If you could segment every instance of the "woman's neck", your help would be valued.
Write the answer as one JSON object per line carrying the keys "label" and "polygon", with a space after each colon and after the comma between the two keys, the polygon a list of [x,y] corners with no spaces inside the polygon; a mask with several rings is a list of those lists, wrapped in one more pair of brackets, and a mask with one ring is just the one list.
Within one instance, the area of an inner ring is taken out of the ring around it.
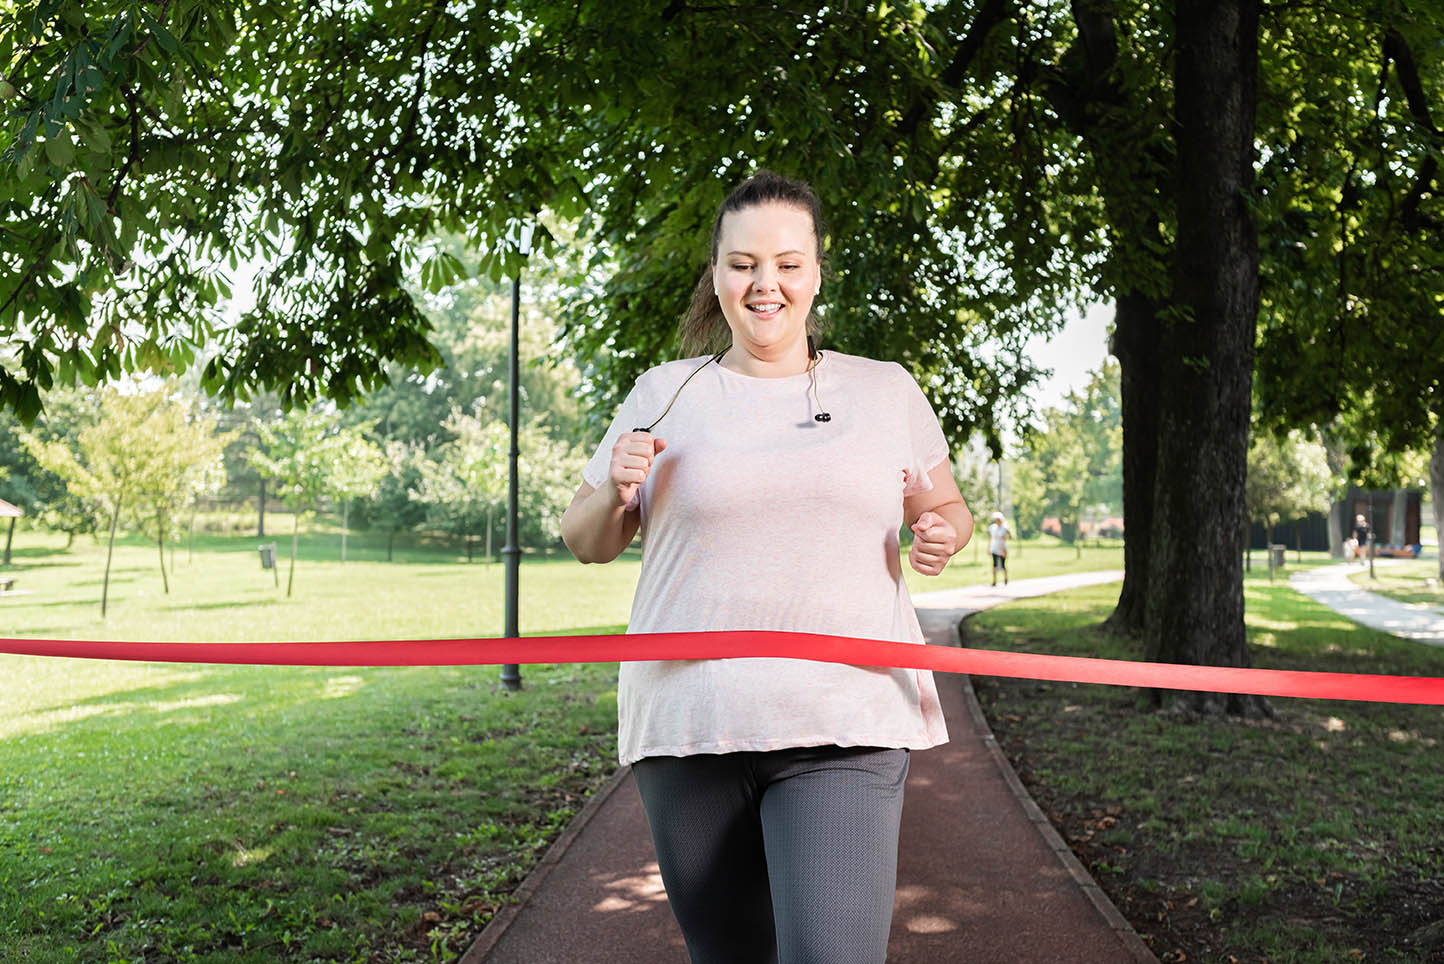
{"label": "woman's neck", "polygon": [[723,355],[720,364],[731,371],[756,378],[780,378],[806,373],[811,362],[806,343],[802,342],[774,352],[758,351],[736,343]]}

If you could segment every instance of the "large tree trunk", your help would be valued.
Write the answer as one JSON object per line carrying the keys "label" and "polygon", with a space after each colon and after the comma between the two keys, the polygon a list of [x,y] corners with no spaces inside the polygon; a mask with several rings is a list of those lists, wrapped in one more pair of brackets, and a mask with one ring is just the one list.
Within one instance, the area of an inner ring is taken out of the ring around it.
{"label": "large tree trunk", "polygon": [[[1253,192],[1253,148],[1258,30],[1258,0],[1178,0],[1176,7],[1175,107],[1178,163],[1175,304],[1184,311],[1173,316],[1161,331],[1160,409],[1149,585],[1145,624],[1145,651],[1150,660],[1191,664],[1250,666],[1244,623],[1243,573],[1244,493],[1258,296],[1257,228],[1248,206]],[[1255,697],[1196,693],[1156,694],[1158,702],[1193,711],[1267,712],[1267,703]]]}
{"label": "large tree trunk", "polygon": [[1436,415],[1436,430],[1435,445],[1430,462],[1431,497],[1433,508],[1439,566],[1439,579],[1444,585],[1444,414]]}
{"label": "large tree trunk", "polygon": [[1113,632],[1138,637],[1144,632],[1146,603],[1149,589],[1150,553],[1158,438],[1160,303],[1141,294],[1125,294],[1116,299],[1115,328],[1109,348],[1120,364],[1122,432],[1122,487],[1125,533],[1124,556],[1124,578],[1117,606],[1104,625]]}

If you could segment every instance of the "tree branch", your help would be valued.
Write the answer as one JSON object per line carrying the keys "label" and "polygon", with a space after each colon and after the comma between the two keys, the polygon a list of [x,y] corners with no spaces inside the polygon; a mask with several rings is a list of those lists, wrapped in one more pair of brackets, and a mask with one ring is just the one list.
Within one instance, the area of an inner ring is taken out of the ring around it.
{"label": "tree branch", "polygon": [[[1406,38],[1395,28],[1386,31],[1383,42],[1385,69],[1392,62],[1397,77],[1403,89],[1410,114],[1417,123],[1430,133],[1437,135],[1441,132],[1434,124],[1418,68]],[[1417,173],[1414,183],[1403,201],[1401,221],[1406,230],[1437,229],[1440,225],[1436,219],[1420,213],[1420,207],[1426,195],[1433,193],[1433,182],[1439,171],[1438,161],[1432,156],[1426,158]]]}
{"label": "tree branch", "polygon": [[899,137],[914,141],[918,130],[931,114],[940,99],[938,88],[951,89],[958,87],[967,74],[992,29],[1012,13],[1012,4],[1007,0],[985,0],[967,33],[959,43],[952,60],[939,76],[936,87],[929,93],[920,93],[898,124],[896,131]]}
{"label": "tree branch", "polygon": [[1384,55],[1387,61],[1392,61],[1397,75],[1404,92],[1411,115],[1427,130],[1436,134],[1441,133],[1433,123],[1417,65],[1407,41],[1398,30],[1390,28],[1385,34],[1383,45]]}

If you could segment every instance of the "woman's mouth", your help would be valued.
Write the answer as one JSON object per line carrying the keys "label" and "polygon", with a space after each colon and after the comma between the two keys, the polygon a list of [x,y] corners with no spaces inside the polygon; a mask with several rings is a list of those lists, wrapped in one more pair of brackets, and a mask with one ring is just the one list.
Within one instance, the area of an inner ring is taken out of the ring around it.
{"label": "woman's mouth", "polygon": [[781,310],[782,304],[775,302],[760,302],[746,305],[747,309],[755,315],[764,318],[769,318],[774,316]]}

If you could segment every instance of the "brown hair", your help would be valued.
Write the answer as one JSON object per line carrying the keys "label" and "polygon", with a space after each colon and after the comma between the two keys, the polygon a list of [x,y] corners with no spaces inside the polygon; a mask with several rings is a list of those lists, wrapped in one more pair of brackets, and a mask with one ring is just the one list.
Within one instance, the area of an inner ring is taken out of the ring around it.
{"label": "brown hair", "polygon": [[[780,203],[801,209],[811,216],[819,262],[823,258],[826,229],[817,195],[806,182],[788,178],[767,170],[759,170],[731,192],[718,209],[713,226],[709,261],[694,290],[691,304],[679,327],[682,355],[687,356],[715,353],[730,345],[731,334],[713,285],[713,272],[717,259],[723,220],[726,214],[768,203]],[[807,319],[807,332],[811,335],[820,334],[821,324],[813,311]]]}

